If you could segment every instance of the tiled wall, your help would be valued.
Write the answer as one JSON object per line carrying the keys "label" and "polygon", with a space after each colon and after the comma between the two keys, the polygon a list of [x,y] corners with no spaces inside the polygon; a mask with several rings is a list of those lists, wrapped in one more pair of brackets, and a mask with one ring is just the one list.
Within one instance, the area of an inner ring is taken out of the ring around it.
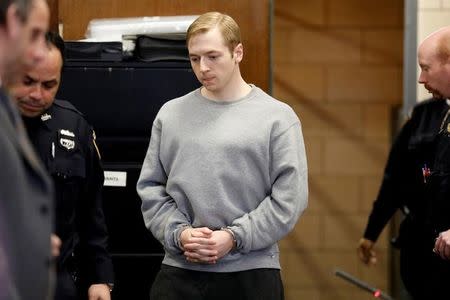
{"label": "tiled wall", "polygon": [[356,255],[356,246],[365,226],[368,214],[378,189],[391,140],[392,114],[394,108],[399,106],[402,99],[403,15],[403,0],[362,1],[358,0],[275,0],[274,37],[274,96],[294,107],[302,122],[309,164],[310,205],[292,233],[281,242],[283,277],[285,283],[287,300],[306,299],[310,300],[341,299],[373,299],[373,297],[334,275],[335,268],[339,268],[384,290],[388,290],[389,280],[388,229],[384,232],[377,245],[379,262],[376,267],[368,268],[360,263]]}
{"label": "tiled wall", "polygon": [[[431,33],[436,30],[442,27],[450,25],[450,0],[418,0],[418,44],[424,39]],[[419,101],[430,97],[430,94],[423,87],[418,85],[417,93]]]}

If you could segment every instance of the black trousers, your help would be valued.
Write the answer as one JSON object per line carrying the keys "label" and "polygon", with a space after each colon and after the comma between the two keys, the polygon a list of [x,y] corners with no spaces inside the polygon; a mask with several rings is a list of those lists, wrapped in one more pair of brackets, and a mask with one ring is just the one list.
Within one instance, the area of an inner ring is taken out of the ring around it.
{"label": "black trousers", "polygon": [[163,265],[156,277],[151,289],[150,296],[150,300],[208,300],[212,299],[217,300],[284,300],[284,291],[279,269],[255,269],[246,271],[227,273],[199,272]]}
{"label": "black trousers", "polygon": [[67,266],[63,266],[57,271],[56,286],[54,296],[54,300],[88,300],[88,287],[86,284],[82,284],[80,278],[78,278],[76,283],[74,276],[78,276],[78,274],[73,272],[71,268],[67,268]]}
{"label": "black trousers", "polygon": [[443,299],[449,299],[450,269],[450,262],[441,258],[432,251],[434,244],[426,240],[417,239],[405,245],[401,248],[400,257],[400,271],[402,279],[406,288],[414,300]]}
{"label": "black trousers", "polygon": [[57,275],[55,294],[54,300],[75,300],[79,299],[77,296],[77,288],[74,280],[71,275],[66,268],[61,270],[58,270]]}

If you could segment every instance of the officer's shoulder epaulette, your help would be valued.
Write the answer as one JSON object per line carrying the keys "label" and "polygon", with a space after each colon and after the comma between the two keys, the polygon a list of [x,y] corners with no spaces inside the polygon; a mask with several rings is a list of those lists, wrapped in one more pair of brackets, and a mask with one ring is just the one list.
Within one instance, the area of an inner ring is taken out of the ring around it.
{"label": "officer's shoulder epaulette", "polygon": [[55,99],[53,105],[64,110],[68,110],[73,112],[79,115],[84,118],[85,118],[85,115],[81,112],[71,103],[67,101],[63,100]]}

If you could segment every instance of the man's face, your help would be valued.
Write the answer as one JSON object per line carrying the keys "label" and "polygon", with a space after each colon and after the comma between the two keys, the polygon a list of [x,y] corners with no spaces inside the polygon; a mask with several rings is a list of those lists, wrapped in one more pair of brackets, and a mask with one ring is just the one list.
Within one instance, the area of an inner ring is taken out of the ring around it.
{"label": "man's face", "polygon": [[45,55],[47,51],[47,47],[45,43],[45,35],[48,30],[48,26],[50,14],[48,6],[46,0],[34,0],[28,19],[23,32],[24,38],[24,55],[23,60],[26,67],[30,67],[35,65],[42,60]]}
{"label": "man's face", "polygon": [[429,42],[427,42],[422,44],[419,48],[418,53],[418,59],[421,70],[418,82],[424,86],[435,98],[450,98],[450,66],[449,62],[443,62],[436,54],[436,46]]}
{"label": "man's face", "polygon": [[[45,39],[45,34],[48,29],[49,13],[49,9],[45,0],[33,0],[29,14],[26,22],[22,23],[19,18],[15,13],[11,13],[6,26],[9,38],[6,61],[4,73],[7,80],[14,80],[14,77],[25,68],[33,66],[42,59],[46,50]],[[14,12],[18,8],[14,5],[11,5],[10,10]]]}
{"label": "man's face", "polygon": [[49,51],[47,48],[44,58],[37,65],[29,69],[24,74],[21,79],[12,84],[8,88],[13,99],[16,100],[18,107],[22,115],[28,117],[35,117],[39,116],[47,110],[52,105],[60,83],[62,62],[62,58],[59,50],[52,46]]}
{"label": "man's face", "polygon": [[188,46],[189,54],[192,68],[196,76],[202,85],[210,92],[215,94],[219,94],[227,89],[239,73],[238,63],[242,60],[242,44],[237,45],[232,54],[229,49],[225,44],[221,33],[217,27],[204,33],[197,34],[190,39]]}

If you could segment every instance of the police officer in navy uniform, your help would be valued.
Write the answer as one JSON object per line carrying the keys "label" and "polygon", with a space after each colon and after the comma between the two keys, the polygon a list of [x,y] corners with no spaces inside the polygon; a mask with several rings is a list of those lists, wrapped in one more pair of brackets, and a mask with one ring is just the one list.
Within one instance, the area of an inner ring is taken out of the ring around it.
{"label": "police officer in navy uniform", "polygon": [[101,194],[104,178],[100,157],[95,141],[95,133],[82,114],[69,102],[54,99],[59,86],[63,62],[64,42],[57,34],[48,33],[46,37],[49,52],[40,64],[26,72],[19,81],[9,84],[12,97],[16,100],[30,138],[54,182],[56,202],[56,235],[61,238],[62,244],[57,266],[57,276],[56,299],[90,299],[109,300],[113,281],[113,269],[111,259],[107,249],[107,231],[103,211]]}
{"label": "police officer in navy uniform", "polygon": [[397,209],[402,208],[406,215],[400,227],[400,235],[395,244],[400,248],[400,273],[406,288],[413,299],[448,299],[448,283],[450,275],[450,203],[450,45],[450,26],[434,32],[421,43],[418,52],[418,58],[421,71],[419,81],[434,97],[416,105],[410,118],[403,127],[393,144],[386,167],[382,184],[368,221],[367,226],[358,246],[358,252],[361,260],[367,264],[376,263],[376,254],[373,249],[374,244],[384,227]]}

